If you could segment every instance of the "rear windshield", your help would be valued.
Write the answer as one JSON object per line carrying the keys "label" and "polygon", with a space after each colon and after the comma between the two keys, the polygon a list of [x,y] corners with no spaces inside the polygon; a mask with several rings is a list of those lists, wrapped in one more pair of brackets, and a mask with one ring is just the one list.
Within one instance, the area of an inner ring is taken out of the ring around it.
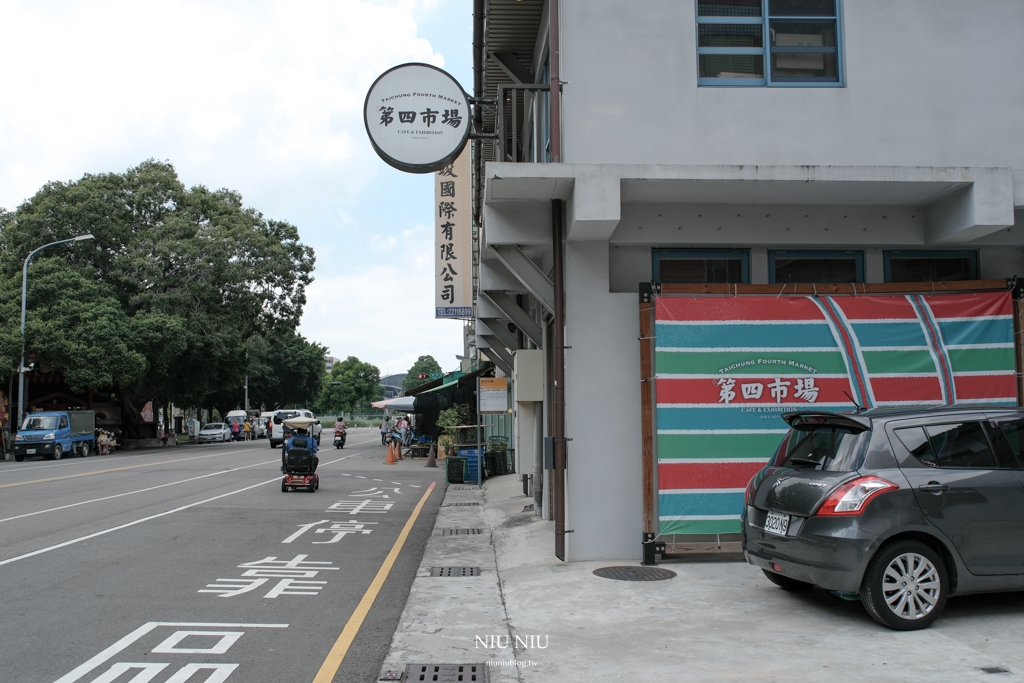
{"label": "rear windshield", "polygon": [[301,416],[298,411],[281,411],[276,413],[274,417],[274,423],[281,425],[282,421]]}
{"label": "rear windshield", "polygon": [[848,428],[831,425],[803,426],[799,429],[791,429],[784,442],[776,461],[776,465],[798,469],[812,469],[826,471],[854,471],[860,468],[863,450],[860,446],[867,432],[855,432]]}

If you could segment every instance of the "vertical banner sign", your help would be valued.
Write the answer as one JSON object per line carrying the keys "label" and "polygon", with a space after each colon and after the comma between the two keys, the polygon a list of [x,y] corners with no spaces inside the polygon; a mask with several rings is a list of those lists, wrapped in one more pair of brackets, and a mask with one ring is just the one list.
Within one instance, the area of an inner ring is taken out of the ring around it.
{"label": "vertical banner sign", "polygon": [[479,414],[503,414],[508,412],[507,383],[507,378],[479,378]]}
{"label": "vertical banner sign", "polygon": [[843,411],[853,408],[853,400],[865,408],[934,405],[1013,406],[1017,405],[1011,293],[998,293],[877,296],[765,297],[659,297],[656,303],[656,414],[660,534],[714,534],[739,532],[744,490],[749,480],[771,456],[789,428],[780,415],[797,410]]}
{"label": "vertical banner sign", "polygon": [[472,305],[472,245],[471,222],[471,178],[470,147],[466,146],[454,162],[435,173],[434,217],[435,221],[435,318],[471,318],[473,314]]}

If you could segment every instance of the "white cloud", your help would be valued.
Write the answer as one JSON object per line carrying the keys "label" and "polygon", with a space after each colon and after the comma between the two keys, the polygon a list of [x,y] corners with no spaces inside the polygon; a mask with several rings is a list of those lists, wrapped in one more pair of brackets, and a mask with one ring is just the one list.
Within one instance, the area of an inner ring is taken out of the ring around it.
{"label": "white cloud", "polygon": [[462,354],[461,323],[451,320],[434,319],[433,262],[433,230],[425,226],[419,225],[404,231],[388,262],[369,265],[349,264],[348,273],[317,278],[307,292],[308,301],[302,329],[306,336],[326,345],[334,356],[358,355],[360,359],[377,365],[383,374],[405,372],[420,355],[430,354],[448,371],[458,366],[455,354]]}

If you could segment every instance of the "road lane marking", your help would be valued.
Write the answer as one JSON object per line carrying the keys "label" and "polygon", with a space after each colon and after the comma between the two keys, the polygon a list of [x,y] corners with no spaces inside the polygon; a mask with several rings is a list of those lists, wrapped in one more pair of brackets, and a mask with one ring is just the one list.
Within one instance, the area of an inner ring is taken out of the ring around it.
{"label": "road lane marking", "polygon": [[150,467],[194,460],[237,454],[237,452],[233,453],[221,453],[183,458],[172,460],[113,468],[101,470],[74,474],[20,482],[13,482],[4,484],[0,484],[0,489],[56,481],[82,477],[91,476],[133,469]]}
{"label": "road lane marking", "polygon": [[236,468],[211,473],[147,488],[80,502],[1,519],[0,523],[32,516],[49,512],[57,511],[86,504],[105,501],[121,497],[155,490],[166,487],[232,472],[277,462],[277,459]]}
{"label": "road lane marking", "polygon": [[59,679],[54,683],[73,683],[81,678],[158,627],[163,626],[179,627],[230,628],[287,628],[289,624],[233,623],[215,623],[205,622],[201,623],[187,622],[148,622]]}
{"label": "road lane marking", "polygon": [[[136,451],[120,452],[116,455],[100,456],[96,454],[88,459],[74,458],[69,457],[60,461],[44,464],[22,463],[5,465],[0,466],[0,475],[13,474],[39,469],[83,465],[99,461],[95,458],[109,458],[117,460],[129,460],[154,455],[147,450],[158,450],[165,452],[161,447],[156,449],[143,449]],[[224,444],[211,444],[209,445],[190,445],[187,450],[204,451],[213,445],[219,446]],[[255,450],[255,447],[243,447],[236,452]]]}
{"label": "road lane marking", "polygon": [[331,683],[335,676],[345,656],[397,559],[427,499],[435,487],[437,482],[432,482],[416,506],[370,585],[355,609],[315,677],[312,683]]}
{"label": "road lane marking", "polygon": [[9,564],[81,542],[127,528],[210,502],[246,491],[274,482],[280,481],[281,476],[275,476],[274,478],[234,491],[159,513],[77,538],[1,561],[0,566]]}

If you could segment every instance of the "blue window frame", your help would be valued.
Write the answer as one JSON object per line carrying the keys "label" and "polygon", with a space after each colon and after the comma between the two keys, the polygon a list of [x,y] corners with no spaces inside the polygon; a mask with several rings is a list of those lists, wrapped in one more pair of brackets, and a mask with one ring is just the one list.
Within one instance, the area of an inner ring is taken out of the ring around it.
{"label": "blue window frame", "polygon": [[768,250],[769,283],[864,283],[864,273],[863,252],[856,250]]}
{"label": "blue window frame", "polygon": [[978,250],[887,250],[883,252],[885,282],[918,282],[972,280],[978,279]]}
{"label": "blue window frame", "polygon": [[652,253],[652,275],[655,282],[678,284],[734,283],[749,284],[749,250],[733,249],[681,249],[653,248]]}
{"label": "blue window frame", "polygon": [[698,71],[698,86],[712,86],[843,87],[841,0],[696,0]]}

